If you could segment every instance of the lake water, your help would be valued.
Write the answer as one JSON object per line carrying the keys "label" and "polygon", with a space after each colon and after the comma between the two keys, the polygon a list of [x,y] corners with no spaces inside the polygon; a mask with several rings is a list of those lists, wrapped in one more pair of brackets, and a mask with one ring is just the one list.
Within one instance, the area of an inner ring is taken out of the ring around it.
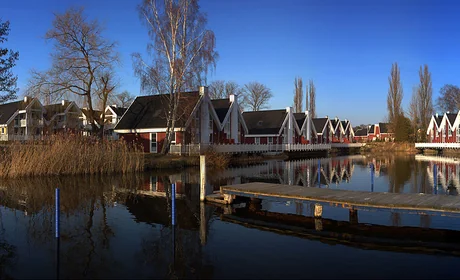
{"label": "lake water", "polygon": [[[457,265],[460,261],[460,216],[439,213],[360,209],[354,222],[350,222],[349,209],[325,205],[320,228],[312,215],[314,204],[285,201],[241,202],[233,208],[199,203],[199,169],[191,168],[178,173],[153,172],[131,175],[43,178],[2,181],[0,187],[0,278],[277,278],[458,278]],[[233,168],[208,174],[209,189],[217,190],[223,185],[258,181],[337,189],[383,192],[458,195],[460,162],[451,157],[405,156],[372,157],[356,156],[289,161],[273,161],[246,167]],[[61,224],[59,245],[55,238],[54,221],[55,187],[61,188]],[[176,227],[171,226],[171,182],[176,184]],[[435,163],[439,172],[436,181],[432,173]],[[371,180],[371,162],[375,167],[375,177]]]}

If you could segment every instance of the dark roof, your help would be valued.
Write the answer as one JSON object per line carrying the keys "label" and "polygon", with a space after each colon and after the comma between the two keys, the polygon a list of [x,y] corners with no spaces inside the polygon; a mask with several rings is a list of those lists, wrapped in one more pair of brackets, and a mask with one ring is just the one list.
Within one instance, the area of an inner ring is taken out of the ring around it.
{"label": "dark roof", "polygon": [[322,132],[324,128],[327,123],[328,118],[313,118],[312,121],[316,131],[316,133],[322,133]]}
{"label": "dark roof", "polygon": [[[163,94],[161,95],[139,96],[133,102],[114,129],[135,129],[158,128],[166,128],[167,124],[166,117],[169,99],[169,94]],[[200,97],[198,90],[193,92],[182,93],[178,112],[181,113],[176,123],[176,127],[183,127]]]}
{"label": "dark roof", "polygon": [[23,110],[31,103],[33,99],[29,98],[28,102],[24,102],[23,100],[2,104],[0,106],[0,124],[6,124],[7,122],[15,112],[19,110]]}
{"label": "dark roof", "polygon": [[363,128],[359,129],[356,131],[355,132],[355,136],[367,136],[367,129]]}
{"label": "dark roof", "polygon": [[371,125],[368,131],[368,134],[374,134],[375,130],[375,125]]}
{"label": "dark roof", "polygon": [[230,107],[230,101],[227,97],[226,99],[215,99],[211,100],[211,102],[221,123],[222,123],[225,118]]}
{"label": "dark roof", "polygon": [[438,127],[442,126],[441,125],[442,119],[443,119],[443,115],[436,115],[434,116],[435,120],[435,121]]}
{"label": "dark roof", "polygon": [[127,108],[120,107],[111,105],[112,106],[108,106],[115,112],[116,115],[121,117],[127,109]]}
{"label": "dark roof", "polygon": [[247,126],[248,130],[248,134],[274,134],[278,135],[287,113],[286,110],[268,110],[266,111],[253,111],[243,112],[243,118]]}
{"label": "dark roof", "polygon": [[387,123],[379,123],[380,133],[389,133],[389,124]]}
{"label": "dark roof", "polygon": [[349,122],[348,120],[344,121],[341,121],[341,124],[344,130],[345,130]]}
{"label": "dark roof", "polygon": [[446,114],[451,126],[454,124],[457,114],[455,113],[448,113]]}
{"label": "dark roof", "polygon": [[57,114],[64,113],[64,112],[67,108],[71,102],[69,101],[65,101],[64,105],[62,105],[62,102],[54,104],[46,105],[44,107],[46,111],[46,112],[44,115],[45,119],[50,120],[53,116]]}
{"label": "dark roof", "polygon": [[340,122],[338,118],[335,118],[330,120],[333,128],[334,130],[338,127],[337,126]]}
{"label": "dark roof", "polygon": [[305,113],[295,113],[293,114],[299,128],[300,129],[302,128],[303,124],[305,121],[306,116]]}

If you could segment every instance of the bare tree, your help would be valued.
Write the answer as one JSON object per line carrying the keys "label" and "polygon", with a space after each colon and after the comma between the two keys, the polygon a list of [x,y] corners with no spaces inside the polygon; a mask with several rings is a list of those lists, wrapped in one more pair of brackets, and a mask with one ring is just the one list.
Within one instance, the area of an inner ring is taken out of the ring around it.
{"label": "bare tree", "polygon": [[47,72],[32,71],[32,75],[27,92],[43,94],[46,98],[58,98],[69,92],[77,96],[83,97],[88,109],[88,121],[95,132],[99,131],[94,105],[108,92],[101,92],[104,88],[103,82],[114,79],[106,75],[113,75],[112,68],[119,61],[117,52],[115,51],[116,43],[105,39],[102,35],[103,29],[100,23],[96,20],[91,21],[87,19],[82,8],[70,8],[64,13],[55,15],[52,28],[46,33],[45,38],[50,41],[54,42],[54,50],[51,54],[52,60],[52,66]]}
{"label": "bare tree", "polygon": [[272,94],[270,89],[266,86],[265,85],[258,82],[251,82],[247,84],[246,84],[244,89],[246,93],[246,102],[248,106],[251,111],[258,111],[260,110],[268,107],[268,102],[273,95]]}
{"label": "bare tree", "polygon": [[161,152],[166,154],[169,150],[172,134],[179,116],[178,111],[181,92],[194,88],[202,82],[207,73],[209,67],[214,67],[218,55],[215,50],[215,37],[213,31],[205,29],[207,21],[206,16],[200,12],[197,0],[163,0],[143,0],[138,9],[142,21],[147,27],[151,42],[147,45],[147,49],[152,58],[152,62],[148,63],[144,61],[139,53],[133,54],[135,73],[141,80],[141,89],[151,94],[168,93],[168,108],[166,117],[167,125],[166,138]]}
{"label": "bare tree", "polygon": [[227,95],[225,85],[225,81],[223,80],[217,80],[210,83],[208,89],[210,98],[213,99],[221,99],[227,97]]}
{"label": "bare tree", "polygon": [[294,108],[295,112],[299,113],[302,112],[303,102],[303,85],[302,78],[300,78],[296,77],[294,83],[295,88],[294,91]]}
{"label": "bare tree", "polygon": [[419,89],[418,87],[414,87],[412,92],[411,101],[409,105],[409,118],[410,118],[413,129],[414,140],[417,141],[418,137],[417,132],[420,126],[419,111],[419,104],[420,106],[418,91],[419,93]]}
{"label": "bare tree", "polygon": [[125,90],[122,92],[117,94],[111,95],[111,100],[112,104],[116,105],[122,108],[127,108],[132,102],[135,98],[136,97],[129,92],[130,91]]}
{"label": "bare tree", "polygon": [[[418,87],[418,103],[419,101],[418,107],[419,113],[420,127],[422,131],[427,131],[428,125],[433,112],[432,95],[432,88],[431,73],[430,73],[427,65],[423,65],[423,69],[421,65],[419,72],[420,84]],[[426,133],[421,134],[424,136],[422,140],[425,140]]]}
{"label": "bare tree", "polygon": [[443,112],[448,112],[446,111],[454,112],[459,110],[460,108],[460,88],[457,86],[450,84],[445,84],[440,90],[440,94],[438,98],[437,99],[437,108]]}
{"label": "bare tree", "polygon": [[[11,69],[15,66],[17,61],[19,57],[19,52],[15,52],[10,49],[0,47],[0,93],[6,93],[0,95],[0,103],[16,98],[16,93],[18,90],[16,86],[17,76],[13,75]],[[7,36],[9,35],[10,29],[9,25],[10,25],[9,21],[2,22],[0,18],[0,45],[7,41]]]}
{"label": "bare tree", "polygon": [[389,120],[392,131],[394,131],[398,118],[402,113],[401,103],[403,98],[403,92],[402,85],[400,79],[400,72],[397,62],[392,65],[390,77],[388,78],[389,84],[389,88],[387,98],[388,120]]}
{"label": "bare tree", "polygon": [[312,118],[316,118],[316,88],[312,79],[311,81],[310,79],[309,84],[308,95],[310,99],[309,102],[309,111]]}

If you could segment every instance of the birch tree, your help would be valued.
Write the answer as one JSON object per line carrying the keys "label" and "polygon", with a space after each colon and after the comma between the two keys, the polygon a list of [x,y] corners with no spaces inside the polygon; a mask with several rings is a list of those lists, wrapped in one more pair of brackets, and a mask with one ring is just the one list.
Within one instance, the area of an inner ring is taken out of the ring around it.
{"label": "birch tree", "polygon": [[183,91],[194,89],[204,81],[208,70],[215,65],[218,55],[215,49],[215,37],[213,31],[205,29],[207,21],[205,14],[200,12],[197,0],[143,0],[138,9],[141,20],[147,28],[150,41],[147,46],[147,50],[152,61],[147,61],[138,53],[133,53],[133,62],[136,76],[140,77],[141,89],[149,94],[168,94],[167,100],[168,108],[166,115],[167,128],[165,141],[161,152],[166,154],[169,150],[172,134],[179,118],[179,102]]}
{"label": "birch tree", "polygon": [[268,103],[270,99],[273,96],[270,89],[262,83],[256,82],[251,82],[245,85],[246,103],[250,111],[259,111],[268,107]]}
{"label": "birch tree", "polygon": [[402,114],[402,109],[401,105],[403,97],[403,92],[402,85],[400,79],[400,71],[397,63],[394,63],[392,66],[390,75],[388,79],[389,82],[389,86],[387,98],[388,120],[390,124],[392,131],[394,131],[397,124],[398,117]]}
{"label": "birch tree", "polygon": [[303,102],[303,85],[302,78],[300,78],[296,77],[294,81],[294,109],[296,113],[300,113],[302,112]]}
{"label": "birch tree", "polygon": [[112,70],[115,64],[119,62],[118,54],[115,49],[116,43],[106,39],[102,35],[104,29],[97,20],[89,20],[84,14],[83,8],[71,8],[61,14],[56,14],[51,29],[45,34],[45,39],[54,43],[54,49],[51,54],[52,64],[49,70],[41,72],[36,70],[31,71],[32,77],[29,81],[27,92],[40,95],[49,100],[56,100],[69,93],[79,97],[83,97],[88,109],[88,121],[91,126],[92,131],[102,136],[101,124],[97,122],[95,106],[99,103],[106,103],[109,94],[114,90],[106,91],[113,87],[110,85],[114,79],[114,74]]}
{"label": "birch tree", "polygon": [[0,103],[16,98],[16,93],[18,90],[16,86],[17,84],[17,76],[14,75],[11,70],[16,64],[16,62],[19,58],[19,52],[6,48],[2,48],[1,45],[2,44],[7,41],[7,36],[9,35],[10,29],[9,25],[10,25],[9,21],[3,22],[0,20]]}

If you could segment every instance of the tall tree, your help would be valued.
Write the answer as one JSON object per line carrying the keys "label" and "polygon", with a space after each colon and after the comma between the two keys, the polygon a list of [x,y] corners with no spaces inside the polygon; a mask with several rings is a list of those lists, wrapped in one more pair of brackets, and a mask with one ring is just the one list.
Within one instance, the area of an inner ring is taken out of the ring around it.
{"label": "tall tree", "polygon": [[[16,98],[17,88],[17,76],[14,75],[11,70],[16,64],[16,62],[19,58],[19,53],[7,48],[3,48],[0,46],[0,103],[3,103],[9,100]],[[0,18],[0,44],[2,44],[6,42],[10,31],[10,25],[9,21],[2,22]]]}
{"label": "tall tree", "polygon": [[169,108],[165,117],[167,122],[167,135],[161,153],[168,153],[171,141],[172,133],[180,116],[178,110],[182,91],[194,89],[201,84],[209,68],[215,66],[218,55],[215,49],[215,37],[213,31],[205,29],[207,21],[206,15],[200,12],[197,0],[143,0],[138,8],[141,20],[146,25],[150,39],[147,48],[149,54],[152,58],[151,64],[146,62],[139,53],[133,54],[133,61],[136,75],[140,78],[142,90],[150,94],[167,93],[168,97],[167,103]]}
{"label": "tall tree", "polygon": [[296,77],[294,81],[294,88],[295,86],[294,93],[294,108],[295,112],[299,113],[302,112],[303,102],[303,85],[302,78]]}
{"label": "tall tree", "polygon": [[460,110],[460,89],[458,86],[450,84],[445,84],[440,90],[440,95],[438,96],[436,104],[438,109],[442,112],[448,112],[446,111],[455,112],[459,110]]}
{"label": "tall tree", "polygon": [[226,98],[227,96],[225,85],[225,81],[223,80],[218,80],[211,82],[208,87],[208,89],[209,95],[211,99],[219,99]]}
{"label": "tall tree", "polygon": [[400,71],[397,63],[393,63],[392,66],[390,75],[388,79],[389,83],[389,88],[387,98],[388,120],[389,121],[391,130],[395,132],[396,123],[400,114],[402,114],[402,110],[401,106],[403,95],[403,91],[400,79]]}
{"label": "tall tree", "polygon": [[[418,87],[418,98],[419,106],[418,104],[419,113],[420,127],[422,131],[426,132],[430,121],[430,119],[433,113],[432,94],[432,87],[431,72],[430,74],[427,64],[422,67],[421,65],[419,72],[420,83]],[[426,133],[422,133],[423,137],[421,140],[424,141],[426,137]]]}
{"label": "tall tree", "polygon": [[115,51],[116,43],[106,39],[102,36],[103,28],[97,20],[89,20],[84,14],[83,8],[71,8],[63,13],[55,15],[53,26],[45,35],[46,40],[54,42],[54,50],[51,54],[52,60],[51,68],[43,73],[32,69],[32,75],[27,92],[45,95],[46,99],[50,98],[57,99],[70,92],[76,96],[83,97],[88,109],[88,119],[93,131],[102,134],[103,129],[102,124],[98,124],[95,111],[96,104],[106,103],[109,94],[113,92],[114,79],[113,66],[119,61],[117,52]]}
{"label": "tall tree", "polygon": [[412,135],[413,133],[413,139],[418,142],[418,134],[417,132],[420,127],[419,110],[419,105],[420,105],[418,92],[419,88],[418,87],[414,87],[412,92],[411,101],[409,105],[409,116],[413,130]]}
{"label": "tall tree", "polygon": [[312,79],[309,82],[308,95],[310,99],[308,103],[309,103],[309,111],[312,118],[316,118],[316,88]]}
{"label": "tall tree", "polygon": [[246,96],[246,103],[249,108],[249,110],[254,111],[258,111],[268,107],[268,103],[270,99],[273,96],[270,89],[265,85],[258,82],[251,82],[246,84],[244,88]]}

